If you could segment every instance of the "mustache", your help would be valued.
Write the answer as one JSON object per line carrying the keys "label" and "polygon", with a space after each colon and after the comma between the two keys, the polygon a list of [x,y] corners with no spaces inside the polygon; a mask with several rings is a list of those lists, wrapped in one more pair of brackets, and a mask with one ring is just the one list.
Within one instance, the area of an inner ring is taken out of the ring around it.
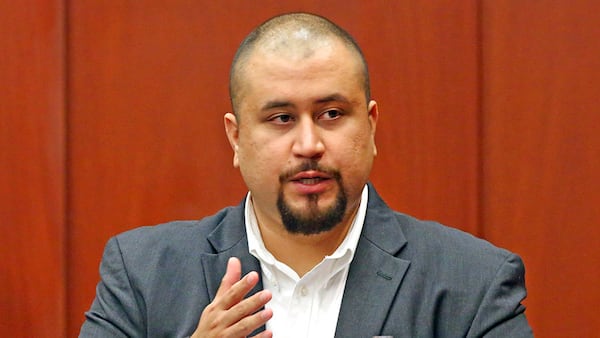
{"label": "mustache", "polygon": [[283,183],[299,173],[305,171],[316,171],[321,172],[327,174],[331,176],[339,182],[341,178],[341,174],[338,170],[325,166],[321,165],[316,161],[312,160],[308,160],[303,162],[296,166],[280,174],[279,178],[279,182]]}

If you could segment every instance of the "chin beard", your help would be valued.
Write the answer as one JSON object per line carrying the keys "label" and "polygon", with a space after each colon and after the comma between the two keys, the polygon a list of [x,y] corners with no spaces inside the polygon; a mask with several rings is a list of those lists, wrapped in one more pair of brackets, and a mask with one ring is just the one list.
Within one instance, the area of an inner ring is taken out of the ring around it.
{"label": "chin beard", "polygon": [[282,188],[280,188],[277,201],[277,206],[281,216],[284,227],[288,232],[293,234],[312,235],[317,234],[331,230],[343,220],[347,205],[347,197],[341,181],[341,177],[338,173],[334,176],[338,184],[339,190],[334,204],[325,210],[319,210],[318,204],[320,196],[316,194],[306,196],[308,206],[307,210],[293,210],[285,199]]}

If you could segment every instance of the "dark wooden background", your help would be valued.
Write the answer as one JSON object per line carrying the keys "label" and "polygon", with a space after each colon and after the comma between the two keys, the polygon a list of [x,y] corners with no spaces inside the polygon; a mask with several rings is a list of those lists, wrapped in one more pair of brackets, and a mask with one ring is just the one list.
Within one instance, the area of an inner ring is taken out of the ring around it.
{"label": "dark wooden background", "polygon": [[230,109],[227,93],[228,65],[240,41],[255,26],[274,14],[299,10],[315,12],[331,18],[353,34],[364,49],[371,71],[373,97],[379,102],[381,114],[376,140],[379,152],[371,179],[391,207],[424,218],[435,219],[485,238],[520,254],[526,263],[529,292],[527,313],[537,337],[590,337],[600,332],[600,321],[596,320],[600,298],[600,22],[600,1],[468,1],[315,1],[305,0],[283,1],[106,1],[26,0],[0,2],[0,266],[0,337],[75,337],[93,298],[102,248],[110,236],[133,227],[176,219],[197,219],[241,200],[246,190],[239,174],[231,165],[232,154],[224,135],[221,116]]}

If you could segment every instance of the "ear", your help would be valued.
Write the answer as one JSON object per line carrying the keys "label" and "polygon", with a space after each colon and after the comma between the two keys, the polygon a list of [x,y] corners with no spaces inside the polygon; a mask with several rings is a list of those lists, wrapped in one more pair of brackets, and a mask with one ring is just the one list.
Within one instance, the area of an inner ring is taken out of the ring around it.
{"label": "ear", "polygon": [[239,166],[239,161],[238,154],[239,148],[238,144],[239,140],[239,129],[238,122],[236,116],[232,113],[226,113],[224,116],[224,122],[226,134],[230,144],[234,152],[233,163],[233,167],[238,168]]}
{"label": "ear", "polygon": [[372,100],[371,100],[368,105],[368,117],[370,125],[373,148],[374,155],[377,155],[377,149],[375,143],[375,138],[376,126],[379,116],[378,107],[376,101]]}

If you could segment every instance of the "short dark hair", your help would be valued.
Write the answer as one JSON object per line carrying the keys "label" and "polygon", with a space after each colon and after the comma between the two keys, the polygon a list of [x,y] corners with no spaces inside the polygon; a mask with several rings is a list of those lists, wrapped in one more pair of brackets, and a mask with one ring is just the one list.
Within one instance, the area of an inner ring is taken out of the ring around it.
{"label": "short dark hair", "polygon": [[366,101],[369,102],[370,98],[370,85],[369,74],[366,60],[362,51],[353,37],[345,30],[326,18],[318,15],[307,13],[289,13],[274,17],[266,21],[253,30],[242,42],[236,52],[231,65],[229,83],[229,91],[231,103],[233,110],[237,115],[237,97],[240,86],[239,72],[252,52],[261,42],[271,40],[278,37],[281,33],[297,28],[304,28],[314,36],[328,38],[333,37],[339,39],[350,50],[356,53],[360,60],[364,79],[363,80]]}

